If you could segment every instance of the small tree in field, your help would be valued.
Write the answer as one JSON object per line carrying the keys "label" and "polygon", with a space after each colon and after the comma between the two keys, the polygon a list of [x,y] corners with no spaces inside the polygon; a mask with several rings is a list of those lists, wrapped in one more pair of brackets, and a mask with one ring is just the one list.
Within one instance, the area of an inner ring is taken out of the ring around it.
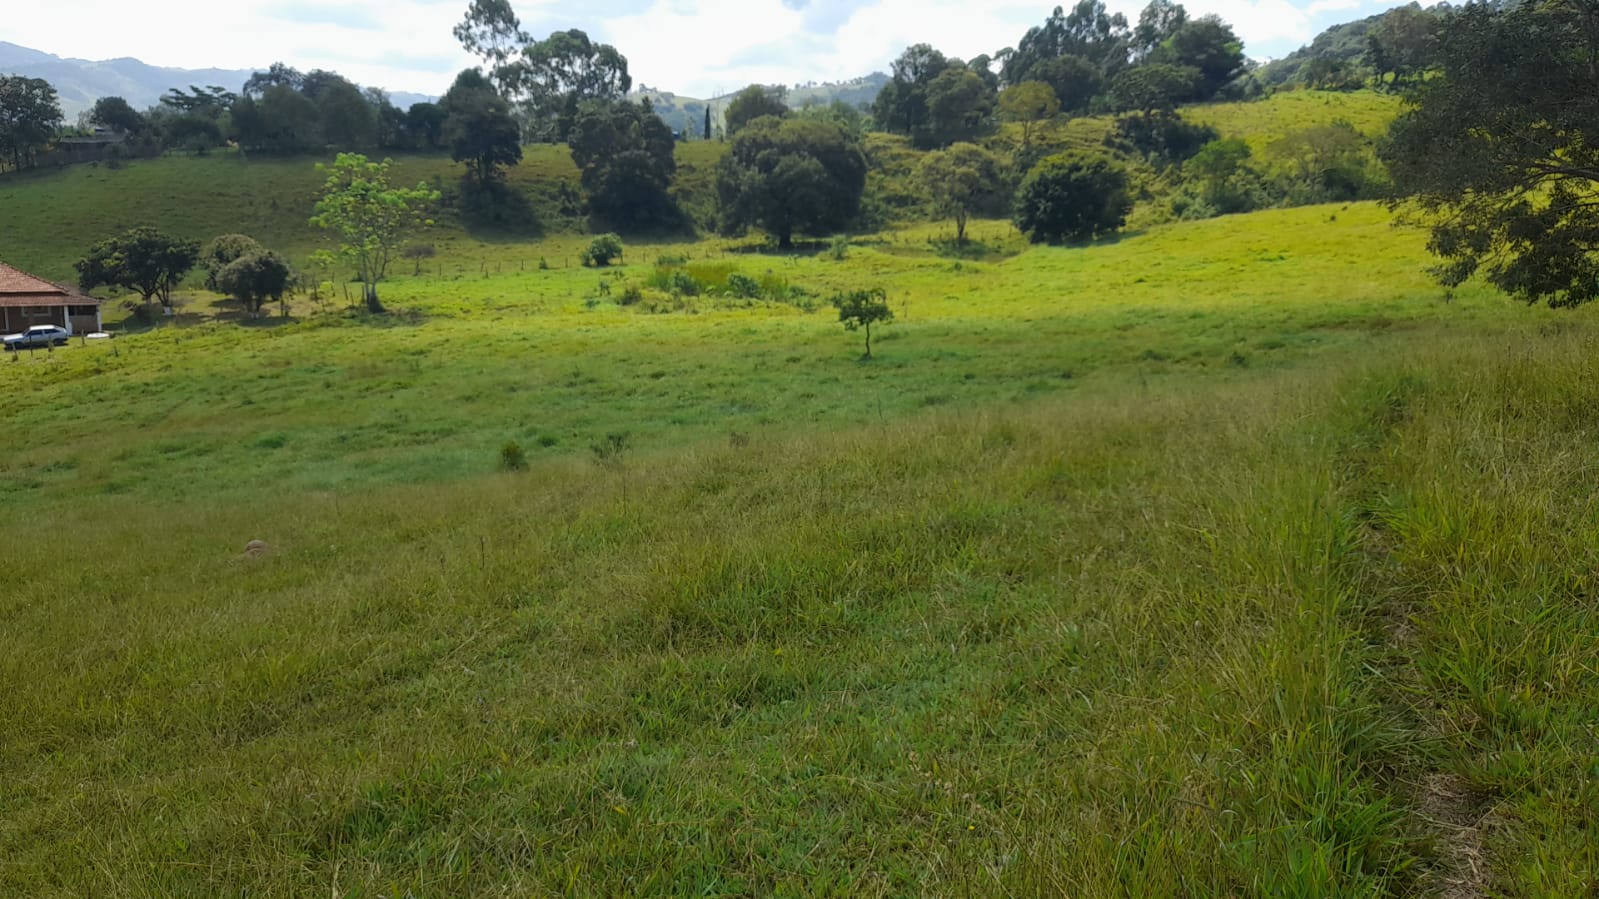
{"label": "small tree in field", "polygon": [[871,328],[874,323],[893,321],[894,315],[887,302],[886,292],[881,288],[837,294],[832,298],[832,303],[839,311],[839,320],[848,331],[865,330],[865,352],[863,358],[871,360]]}
{"label": "small tree in field", "polygon": [[423,260],[434,258],[437,250],[433,244],[412,244],[405,247],[402,253],[403,258],[414,261],[414,266],[413,276],[421,276],[421,267]]}
{"label": "small tree in field", "polygon": [[205,285],[208,290],[225,293],[226,289],[220,285],[220,274],[233,262],[245,256],[263,252],[264,248],[251,236],[240,234],[226,234],[215,238],[203,248],[200,264],[206,271]]}
{"label": "small tree in field", "polygon": [[240,301],[252,317],[259,317],[262,306],[269,299],[281,302],[294,283],[294,275],[290,266],[281,256],[269,250],[261,250],[236,258],[218,273],[216,280],[222,291]]}
{"label": "small tree in field", "polygon": [[585,266],[606,267],[610,265],[612,261],[622,256],[623,252],[623,244],[619,236],[613,233],[607,233],[595,237],[582,255],[581,260]]}
{"label": "small tree in field", "polygon": [[975,144],[957,143],[947,149],[928,154],[918,168],[918,177],[933,207],[938,213],[953,217],[956,223],[958,243],[965,244],[968,218],[974,212],[1003,210],[1006,188],[1002,161],[993,153]]}
{"label": "small tree in field", "polygon": [[362,154],[340,153],[332,166],[317,165],[317,170],[327,172],[328,176],[316,205],[311,224],[333,232],[340,239],[339,256],[354,265],[363,287],[363,300],[369,312],[383,312],[376,285],[385,276],[392,254],[403,244],[406,234],[415,228],[431,224],[425,217],[426,208],[440,199],[440,194],[421,183],[410,189],[390,186],[388,174],[393,161],[371,162]]}
{"label": "small tree in field", "polygon": [[199,242],[174,238],[148,227],[139,227],[94,245],[84,259],[76,263],[81,289],[88,290],[101,286],[119,286],[139,293],[147,305],[155,297],[169,313],[172,308],[171,293],[198,261],[200,250]]}

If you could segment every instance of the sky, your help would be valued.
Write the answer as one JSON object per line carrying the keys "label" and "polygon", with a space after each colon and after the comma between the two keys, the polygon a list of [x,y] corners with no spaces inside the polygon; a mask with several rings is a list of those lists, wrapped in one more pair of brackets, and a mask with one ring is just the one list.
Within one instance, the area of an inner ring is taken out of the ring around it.
{"label": "sky", "polygon": [[[889,62],[911,43],[925,42],[952,56],[966,58],[1014,46],[1029,27],[1043,23],[1055,0],[556,0],[512,0],[526,31],[540,38],[556,30],[580,28],[597,40],[613,44],[627,57],[634,83],[698,98],[730,92],[750,83],[789,84],[842,80],[888,69]],[[467,0],[63,0],[18,3],[8,9],[0,39],[61,56],[96,60],[132,56],[159,67],[257,69],[279,60],[301,69],[330,68],[364,85],[435,95],[444,92],[457,71],[474,63],[450,33],[466,12]],[[1189,15],[1218,14],[1235,28],[1252,58],[1275,58],[1296,49],[1329,25],[1369,15],[1398,4],[1392,0],[1186,0]],[[1146,0],[1107,0],[1107,6],[1134,21]]]}

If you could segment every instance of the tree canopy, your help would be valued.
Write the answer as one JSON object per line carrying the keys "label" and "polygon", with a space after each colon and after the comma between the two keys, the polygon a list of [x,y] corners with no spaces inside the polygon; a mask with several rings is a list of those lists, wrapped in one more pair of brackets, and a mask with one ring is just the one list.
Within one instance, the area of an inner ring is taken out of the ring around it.
{"label": "tree canopy", "polygon": [[171,293],[199,260],[199,242],[172,237],[150,227],[138,227],[94,245],[74,266],[79,274],[79,286],[86,291],[102,286],[117,286],[139,293],[146,304],[157,298],[168,311],[172,308]]}
{"label": "tree canopy", "polygon": [[737,93],[730,102],[724,115],[724,126],[729,137],[733,136],[749,122],[763,116],[783,117],[789,113],[789,108],[783,100],[782,88],[770,88],[759,85],[750,85]]}
{"label": "tree canopy", "polygon": [[908,135],[919,148],[938,148],[960,140],[969,140],[991,131],[997,99],[997,81],[988,70],[988,61],[981,57],[971,65],[957,58],[950,58],[926,44],[916,44],[906,49],[892,64],[892,77],[876,98],[873,107],[878,126],[889,132]]}
{"label": "tree canopy", "polygon": [[62,122],[62,115],[55,88],[46,80],[19,76],[0,76],[0,166],[8,165],[14,170],[32,166],[36,161],[39,153],[48,146]]}
{"label": "tree canopy", "polygon": [[389,262],[412,230],[427,224],[426,210],[441,197],[423,182],[410,189],[392,186],[388,180],[392,161],[373,162],[361,154],[340,153],[331,167],[319,163],[316,169],[328,175],[319,195],[310,224],[332,232],[339,241],[339,255],[355,267],[357,276],[363,285],[363,299],[370,312],[383,312],[378,296],[377,284],[385,275]]}
{"label": "tree canopy", "polygon": [[928,154],[917,169],[917,179],[922,185],[934,210],[955,219],[957,227],[957,242],[965,243],[967,222],[970,214],[986,212],[1002,214],[1006,198],[1004,162],[992,152],[972,143],[957,143],[946,149]]}
{"label": "tree canopy", "polygon": [[613,227],[624,231],[675,225],[679,215],[668,191],[676,173],[675,142],[669,127],[645,105],[613,100],[586,102],[579,111],[569,140],[570,152],[577,167],[593,213]]}
{"label": "tree canopy", "polygon": [[216,280],[220,291],[240,301],[252,316],[258,316],[263,305],[267,300],[282,301],[294,283],[294,273],[287,261],[275,252],[257,247],[255,251],[238,257],[218,272]]}
{"label": "tree canopy", "polygon": [[487,189],[500,180],[502,168],[518,164],[522,158],[519,127],[511,115],[508,103],[481,72],[474,68],[460,73],[438,106],[443,115],[442,139],[450,147],[453,161],[467,164],[469,178],[473,178],[480,188]]}
{"label": "tree canopy", "polygon": [[1033,128],[1040,122],[1052,119],[1061,112],[1061,104],[1054,91],[1046,82],[1028,81],[1007,89],[999,95],[1000,115],[1007,121],[1019,123],[1023,126],[1023,148],[1030,147]]}
{"label": "tree canopy", "polygon": [[1397,189],[1433,222],[1430,249],[1444,261],[1437,273],[1445,284],[1456,285],[1481,272],[1490,283],[1528,302],[1544,301],[1555,306],[1573,306],[1599,298],[1599,93],[1599,3],[1594,0],[1555,0],[1504,8],[1475,4],[1466,6],[1440,27],[1437,74],[1415,85],[1382,153]]}
{"label": "tree canopy", "polygon": [[795,232],[824,233],[844,227],[858,214],[865,187],[867,164],[860,146],[835,124],[803,118],[779,119],[768,117],[755,120],[736,136],[718,166],[717,189],[723,212],[722,229],[732,233],[756,225],[776,237],[781,247],[791,247]]}
{"label": "tree canopy", "polygon": [[453,32],[464,48],[486,61],[489,78],[506,98],[521,105],[529,121],[529,137],[558,141],[567,140],[583,105],[590,102],[623,100],[632,86],[627,60],[614,46],[595,42],[581,29],[552,32],[545,40],[536,40],[524,31],[508,0],[472,0],[463,20]]}
{"label": "tree canopy", "polygon": [[1059,154],[1045,159],[1028,174],[1017,193],[1014,216],[1016,226],[1035,243],[1052,243],[1085,241],[1120,230],[1132,205],[1128,192],[1128,180],[1124,170],[1103,157],[1085,158]]}

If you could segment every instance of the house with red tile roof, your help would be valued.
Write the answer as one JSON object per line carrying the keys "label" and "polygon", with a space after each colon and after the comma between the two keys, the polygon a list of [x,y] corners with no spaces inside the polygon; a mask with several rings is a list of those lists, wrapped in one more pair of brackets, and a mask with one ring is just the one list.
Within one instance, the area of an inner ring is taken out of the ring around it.
{"label": "house with red tile roof", "polygon": [[17,333],[35,325],[52,324],[68,328],[75,334],[101,330],[101,300],[83,294],[71,288],[35,277],[0,262],[0,333]]}

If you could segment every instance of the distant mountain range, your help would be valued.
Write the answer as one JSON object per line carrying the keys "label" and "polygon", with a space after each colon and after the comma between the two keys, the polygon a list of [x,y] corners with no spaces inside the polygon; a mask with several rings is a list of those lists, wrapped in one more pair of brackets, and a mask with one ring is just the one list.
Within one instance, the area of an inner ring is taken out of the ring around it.
{"label": "distant mountain range", "polygon": [[[132,58],[95,61],[61,57],[6,42],[0,40],[0,74],[47,79],[56,89],[63,112],[69,124],[101,97],[120,96],[136,109],[144,109],[157,104],[161,96],[173,88],[186,89],[191,85],[203,86],[216,85],[237,93],[255,70],[191,69],[155,67]],[[391,102],[402,109],[434,98],[405,92],[390,93]]]}

